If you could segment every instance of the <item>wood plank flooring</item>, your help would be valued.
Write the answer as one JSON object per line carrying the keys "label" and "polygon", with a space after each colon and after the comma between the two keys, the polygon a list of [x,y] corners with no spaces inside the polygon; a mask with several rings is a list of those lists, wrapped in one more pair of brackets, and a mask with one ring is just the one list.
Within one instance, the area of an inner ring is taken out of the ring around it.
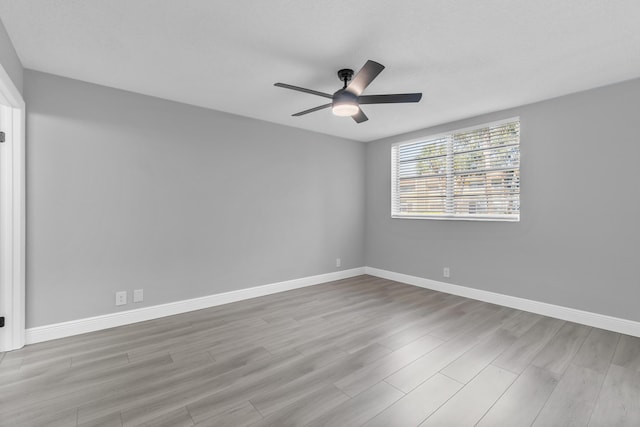
{"label": "wood plank flooring", "polygon": [[0,426],[340,426],[640,426],[640,339],[368,276],[352,278],[128,326],[33,345],[0,355]]}

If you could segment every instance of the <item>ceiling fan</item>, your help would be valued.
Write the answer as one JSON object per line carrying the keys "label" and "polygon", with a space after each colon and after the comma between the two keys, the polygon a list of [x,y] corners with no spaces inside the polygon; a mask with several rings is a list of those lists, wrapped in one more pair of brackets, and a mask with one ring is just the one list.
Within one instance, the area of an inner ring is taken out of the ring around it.
{"label": "ceiling fan", "polygon": [[340,69],[337,74],[340,80],[344,82],[343,88],[336,91],[333,95],[326,93],[291,85],[283,83],[274,83],[275,86],[307,93],[327,98],[332,99],[331,103],[326,104],[293,114],[292,116],[300,116],[327,108],[332,107],[333,114],[340,116],[351,116],[358,124],[368,120],[368,118],[361,109],[359,105],[367,104],[403,103],[420,102],[423,93],[390,94],[378,95],[361,95],[367,86],[372,82],[385,67],[374,61],[368,60],[358,73],[353,77],[354,71],[350,69]]}

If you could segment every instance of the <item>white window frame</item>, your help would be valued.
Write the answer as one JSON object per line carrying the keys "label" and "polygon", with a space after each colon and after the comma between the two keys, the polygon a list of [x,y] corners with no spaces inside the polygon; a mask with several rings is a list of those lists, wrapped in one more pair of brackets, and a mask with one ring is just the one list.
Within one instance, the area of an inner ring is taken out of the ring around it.
{"label": "white window frame", "polygon": [[[402,215],[394,212],[399,191],[399,180],[397,176],[397,170],[396,147],[421,142],[428,140],[447,137],[452,138],[453,134],[467,132],[488,127],[497,126],[517,121],[520,125],[520,134],[523,127],[518,116],[500,120],[434,134],[427,135],[409,140],[401,141],[392,144],[391,151],[391,218],[396,219],[412,219],[482,221],[516,222],[520,222],[520,211],[517,216],[513,215],[476,215],[453,214],[449,215],[445,214],[431,215]],[[453,174],[447,174],[446,198],[453,198],[453,186],[450,180],[453,180]],[[453,158],[449,152],[452,148],[452,144],[447,144],[447,169],[453,168]],[[519,141],[519,147],[521,147],[521,141]],[[521,171],[521,159],[519,169]],[[520,160],[522,154],[520,151]]]}

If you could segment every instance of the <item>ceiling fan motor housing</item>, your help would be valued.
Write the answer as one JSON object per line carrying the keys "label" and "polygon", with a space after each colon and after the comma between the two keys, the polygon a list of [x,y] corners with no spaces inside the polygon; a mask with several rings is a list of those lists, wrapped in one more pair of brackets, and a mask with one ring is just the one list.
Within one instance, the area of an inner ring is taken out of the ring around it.
{"label": "ceiling fan motor housing", "polygon": [[346,89],[340,89],[333,94],[333,104],[340,103],[358,103],[358,96]]}

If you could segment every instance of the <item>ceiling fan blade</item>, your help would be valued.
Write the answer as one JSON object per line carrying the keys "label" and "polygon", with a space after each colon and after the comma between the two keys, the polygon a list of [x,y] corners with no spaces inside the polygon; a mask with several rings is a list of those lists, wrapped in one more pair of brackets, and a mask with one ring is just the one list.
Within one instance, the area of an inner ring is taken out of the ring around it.
{"label": "ceiling fan blade", "polygon": [[372,104],[395,103],[405,103],[420,102],[423,93],[408,93],[406,94],[398,94],[376,95],[366,95],[358,97],[358,102],[361,104]]}
{"label": "ceiling fan blade", "polygon": [[359,109],[358,113],[351,117],[358,123],[361,123],[368,120],[368,118],[362,110],[363,109]]}
{"label": "ceiling fan blade", "polygon": [[361,95],[365,89],[377,76],[385,67],[382,65],[374,61],[368,60],[362,68],[353,79],[347,87],[349,91],[357,95]]}
{"label": "ceiling fan blade", "polygon": [[328,103],[323,105],[306,110],[293,114],[291,115],[296,117],[298,116],[301,116],[306,114],[321,110],[332,106],[332,103]]}
{"label": "ceiling fan blade", "polygon": [[295,86],[283,83],[275,83],[274,86],[293,90],[302,92],[319,96],[327,98],[332,99],[332,95],[330,94],[325,93],[313,90]]}

